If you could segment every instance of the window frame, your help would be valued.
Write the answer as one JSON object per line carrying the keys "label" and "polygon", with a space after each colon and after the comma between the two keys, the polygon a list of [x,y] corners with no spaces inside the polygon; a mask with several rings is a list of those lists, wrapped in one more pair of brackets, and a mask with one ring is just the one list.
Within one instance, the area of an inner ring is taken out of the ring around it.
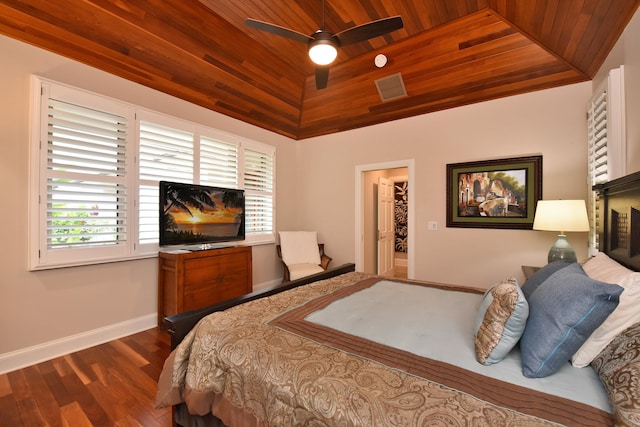
{"label": "window frame", "polygon": [[[140,186],[145,184],[158,186],[158,181],[140,179],[140,123],[143,121],[192,132],[194,145],[191,183],[200,183],[200,137],[212,138],[238,147],[237,188],[244,189],[244,149],[251,149],[272,157],[272,171],[271,211],[272,219],[270,232],[254,235],[248,232],[246,240],[229,244],[253,245],[275,243],[275,180],[276,150],[274,146],[235,135],[199,124],[150,110],[96,93],[33,75],[31,81],[29,167],[29,236],[28,243],[30,271],[86,265],[155,257],[161,249],[157,242],[140,244],[140,231]],[[125,229],[126,243],[121,245],[108,245],[89,248],[85,247],[74,249],[48,249],[46,228],[47,218],[46,210],[47,172],[47,147],[48,117],[47,104],[52,93],[63,100],[77,103],[80,107],[122,111],[126,113],[127,127],[125,141],[126,224]]]}

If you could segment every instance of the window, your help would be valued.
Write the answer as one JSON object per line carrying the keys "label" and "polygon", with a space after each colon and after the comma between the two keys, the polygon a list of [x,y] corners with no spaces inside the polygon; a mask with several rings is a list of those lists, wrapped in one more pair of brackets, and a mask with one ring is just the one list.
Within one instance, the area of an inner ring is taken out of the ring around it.
{"label": "window", "polygon": [[[588,104],[587,111],[588,151],[588,163],[589,183],[590,187],[625,175],[625,161],[624,86],[624,71],[621,67],[610,71],[608,76],[595,92]],[[599,205],[596,192],[590,191],[590,199],[588,200],[590,224],[589,249],[590,256],[597,252],[598,242],[598,232],[600,221]]]}
{"label": "window", "polygon": [[250,238],[266,234],[271,234],[274,232],[273,225],[273,185],[274,153],[268,153],[265,149],[258,151],[256,149],[247,147],[244,151],[245,166],[244,181],[246,212],[247,237]]}
{"label": "window", "polygon": [[179,120],[174,120],[145,111],[137,112],[139,128],[138,166],[137,170],[138,178],[137,186],[139,195],[138,212],[138,252],[145,253],[157,251],[159,238],[159,206],[158,181],[163,180],[185,182],[193,182],[194,170],[194,131],[192,126]]}
{"label": "window", "polygon": [[114,261],[156,255],[158,248],[158,180],[200,183],[230,188],[244,188],[247,196],[247,244],[274,241],[273,210],[275,147],[224,133],[196,124],[155,113],[115,100],[38,78],[33,79],[34,96],[31,191],[30,240],[30,269],[40,269]]}
{"label": "window", "polygon": [[200,184],[231,188],[238,188],[239,180],[239,149],[237,144],[230,143],[225,140],[224,136],[211,134],[200,137]]}

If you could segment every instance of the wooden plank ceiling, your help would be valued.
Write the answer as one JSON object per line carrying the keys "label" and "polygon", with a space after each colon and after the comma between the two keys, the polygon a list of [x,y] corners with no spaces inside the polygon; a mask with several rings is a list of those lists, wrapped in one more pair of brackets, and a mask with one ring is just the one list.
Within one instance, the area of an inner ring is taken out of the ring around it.
{"label": "wooden plank ceiling", "polygon": [[[404,19],[404,28],[390,34],[340,48],[337,61],[331,65],[328,86],[320,91],[315,88],[313,67],[304,44],[249,28],[243,23],[246,18],[262,20],[310,35],[322,25],[322,0],[43,0],[3,0],[0,5],[0,29],[1,33],[296,140],[357,128],[448,108],[592,79],[640,4],[637,0],[325,0],[325,29],[334,33],[377,19],[398,15]],[[401,72],[408,96],[382,102],[374,81]],[[381,52],[389,58],[386,67],[376,68],[372,59]]]}

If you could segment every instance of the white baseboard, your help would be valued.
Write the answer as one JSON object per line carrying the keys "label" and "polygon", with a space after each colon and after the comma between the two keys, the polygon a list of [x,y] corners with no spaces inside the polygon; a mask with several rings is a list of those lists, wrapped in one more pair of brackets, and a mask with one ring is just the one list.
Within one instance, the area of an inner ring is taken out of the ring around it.
{"label": "white baseboard", "polygon": [[[61,356],[140,332],[157,326],[157,312],[115,324],[73,335],[0,355],[0,374],[6,373],[52,359]],[[281,283],[281,279],[261,283],[253,287],[253,291],[275,287]]]}
{"label": "white baseboard", "polygon": [[115,324],[69,336],[8,353],[0,354],[0,375],[74,352],[140,332],[157,326],[157,313],[150,314]]}

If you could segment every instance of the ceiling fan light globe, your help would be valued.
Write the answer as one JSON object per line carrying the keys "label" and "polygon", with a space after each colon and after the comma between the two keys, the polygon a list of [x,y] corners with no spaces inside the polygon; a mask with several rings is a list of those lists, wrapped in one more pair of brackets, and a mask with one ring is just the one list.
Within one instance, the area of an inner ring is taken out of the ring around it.
{"label": "ceiling fan light globe", "polygon": [[327,65],[332,63],[336,59],[337,55],[337,49],[330,41],[326,40],[316,40],[311,43],[309,50],[309,57],[315,64],[320,65]]}

